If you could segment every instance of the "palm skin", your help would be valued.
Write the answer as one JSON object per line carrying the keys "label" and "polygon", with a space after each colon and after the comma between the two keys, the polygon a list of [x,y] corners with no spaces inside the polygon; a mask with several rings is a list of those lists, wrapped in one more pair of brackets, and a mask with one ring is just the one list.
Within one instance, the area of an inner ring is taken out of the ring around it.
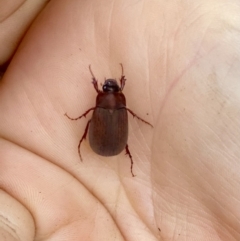
{"label": "palm skin", "polygon": [[[206,1],[198,5],[194,3],[155,1],[143,2],[115,1],[73,1],[67,3],[63,1],[51,1],[35,21],[25,36],[0,84],[1,139],[0,184],[2,190],[0,194],[1,211],[3,218],[1,222],[11,228],[3,228],[2,234],[10,240],[16,234],[24,240],[149,240],[197,240],[201,241],[240,240],[239,225],[240,178],[239,171],[240,118],[239,93],[239,48],[235,47],[240,40],[237,34],[239,27],[235,21],[238,16],[237,6]],[[131,177],[130,162],[124,152],[117,156],[108,158],[99,156],[92,151],[87,140],[82,146],[83,163],[79,159],[77,146],[87,122],[84,118],[76,122],[69,121],[63,113],[76,117],[95,105],[96,93],[92,87],[88,65],[92,66],[99,82],[104,83],[105,78],[120,78],[119,63],[123,63],[127,81],[124,90],[128,107],[141,117],[154,125],[153,129],[129,116],[129,137],[128,142],[134,161],[133,169],[136,177]]]}

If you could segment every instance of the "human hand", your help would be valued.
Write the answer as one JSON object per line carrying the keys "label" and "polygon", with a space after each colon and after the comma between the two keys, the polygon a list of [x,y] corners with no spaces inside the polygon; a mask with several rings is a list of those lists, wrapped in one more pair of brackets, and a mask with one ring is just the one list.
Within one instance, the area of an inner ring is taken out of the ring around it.
{"label": "human hand", "polygon": [[[237,66],[239,53],[236,47],[238,43],[236,19],[239,11],[234,5],[206,2],[201,4],[151,1],[147,2],[133,2],[73,1],[50,2],[31,27],[14,57],[0,87],[0,110],[2,114],[0,126],[1,139],[0,184],[2,191],[0,197],[2,220],[10,229],[4,228],[4,235],[11,233],[24,240],[170,240],[239,240],[239,214],[238,210],[240,197],[239,191],[239,96],[238,91],[239,75]],[[120,78],[119,63],[123,63],[127,81],[124,91],[128,107],[154,125],[154,130],[129,116],[129,143],[134,162],[133,170],[137,177],[131,177],[129,158],[122,153],[115,157],[105,158],[94,153],[85,141],[81,147],[83,162],[79,160],[77,146],[88,120],[71,121],[64,116],[65,112],[76,117],[95,104],[96,93],[92,86],[88,67],[90,63],[98,80],[102,84],[105,78]]]}

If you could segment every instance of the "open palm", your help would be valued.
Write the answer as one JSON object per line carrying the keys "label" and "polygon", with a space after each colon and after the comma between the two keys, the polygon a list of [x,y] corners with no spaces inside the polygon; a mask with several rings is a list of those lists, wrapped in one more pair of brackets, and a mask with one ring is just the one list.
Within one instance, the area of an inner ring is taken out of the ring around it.
{"label": "open palm", "polygon": [[[138,241],[163,240],[240,240],[239,224],[240,180],[239,151],[240,141],[239,48],[236,47],[239,41],[239,25],[233,19],[239,18],[240,5],[226,4],[206,1],[201,3],[148,1],[72,1],[51,1],[33,23],[25,36],[0,84],[0,155],[0,205],[2,233],[7,240],[134,240]],[[77,121],[70,121],[64,114],[76,117],[95,105],[96,93],[91,83],[91,75],[88,68],[90,63],[100,84],[107,78],[119,79],[121,75],[119,63],[123,63],[126,79],[124,91],[127,101],[127,106],[142,118],[153,124],[154,129],[129,115],[129,134],[128,143],[134,162],[133,169],[135,177],[131,175],[129,158],[122,153],[113,157],[103,157],[94,153],[86,140],[81,147],[82,163],[79,158],[77,147],[90,115]]]}

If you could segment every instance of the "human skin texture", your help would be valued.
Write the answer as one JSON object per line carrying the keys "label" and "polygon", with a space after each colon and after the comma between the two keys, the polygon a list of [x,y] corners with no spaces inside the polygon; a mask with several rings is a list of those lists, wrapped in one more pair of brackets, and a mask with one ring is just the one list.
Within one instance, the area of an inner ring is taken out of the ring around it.
{"label": "human skin texture", "polygon": [[[8,0],[6,1],[0,1],[0,60],[0,66],[9,60],[12,56],[16,49],[16,48],[34,19],[41,10],[47,4],[48,0],[33,0],[35,1],[27,0]],[[1,67],[0,70],[1,72]]]}
{"label": "human skin texture", "polygon": [[[207,0],[203,1],[122,1],[101,0],[95,1],[59,0],[49,2],[22,37],[22,41],[0,83],[0,218],[0,240],[83,241],[103,240],[152,241],[158,240],[171,241],[229,241],[240,240],[240,93],[239,43],[240,17],[240,1]],[[77,117],[95,105],[96,92],[91,84],[91,75],[88,68],[89,63],[100,85],[107,78],[120,78],[121,74],[119,63],[123,64],[127,81],[124,90],[128,108],[152,124],[152,128],[129,115],[129,135],[128,144],[134,161],[133,170],[135,177],[131,175],[129,158],[122,153],[113,157],[102,157],[92,151],[87,140],[81,145],[82,163],[79,158],[77,147],[91,113],[87,117],[77,121],[71,121],[64,114]]]}

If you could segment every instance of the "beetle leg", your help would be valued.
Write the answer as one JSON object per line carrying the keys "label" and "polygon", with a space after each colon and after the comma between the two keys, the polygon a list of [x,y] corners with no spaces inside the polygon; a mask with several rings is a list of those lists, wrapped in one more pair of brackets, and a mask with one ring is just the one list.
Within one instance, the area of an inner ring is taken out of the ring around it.
{"label": "beetle leg", "polygon": [[80,151],[80,147],[83,140],[86,139],[87,134],[89,125],[91,120],[89,120],[87,124],[83,135],[79,143],[78,147],[78,151],[81,162],[82,160],[82,159]]}
{"label": "beetle leg", "polygon": [[94,87],[97,92],[97,93],[101,92],[98,87],[98,83],[91,69],[91,65],[89,65],[89,69],[92,76],[92,81],[93,79],[92,83]]}
{"label": "beetle leg", "polygon": [[125,109],[132,114],[132,116],[137,118],[146,124],[151,125],[149,126],[153,127],[150,123],[137,116],[134,112],[127,108]]}
{"label": "beetle leg", "polygon": [[122,91],[125,85],[126,79],[124,75],[124,72],[122,63],[120,63],[122,71],[122,72],[120,80],[121,85],[121,89]]}
{"label": "beetle leg", "polygon": [[130,158],[131,162],[131,171],[132,177],[135,177],[135,175],[134,175],[132,170],[133,168],[133,162],[131,154],[128,147],[128,145],[127,143],[125,148],[126,150],[126,156],[127,154]]}
{"label": "beetle leg", "polygon": [[97,107],[93,107],[93,108],[88,109],[85,113],[80,116],[76,118],[72,118],[67,115],[67,113],[65,113],[65,117],[66,116],[71,120],[77,120],[82,118],[84,116],[85,118],[87,114],[91,111],[95,109]]}

